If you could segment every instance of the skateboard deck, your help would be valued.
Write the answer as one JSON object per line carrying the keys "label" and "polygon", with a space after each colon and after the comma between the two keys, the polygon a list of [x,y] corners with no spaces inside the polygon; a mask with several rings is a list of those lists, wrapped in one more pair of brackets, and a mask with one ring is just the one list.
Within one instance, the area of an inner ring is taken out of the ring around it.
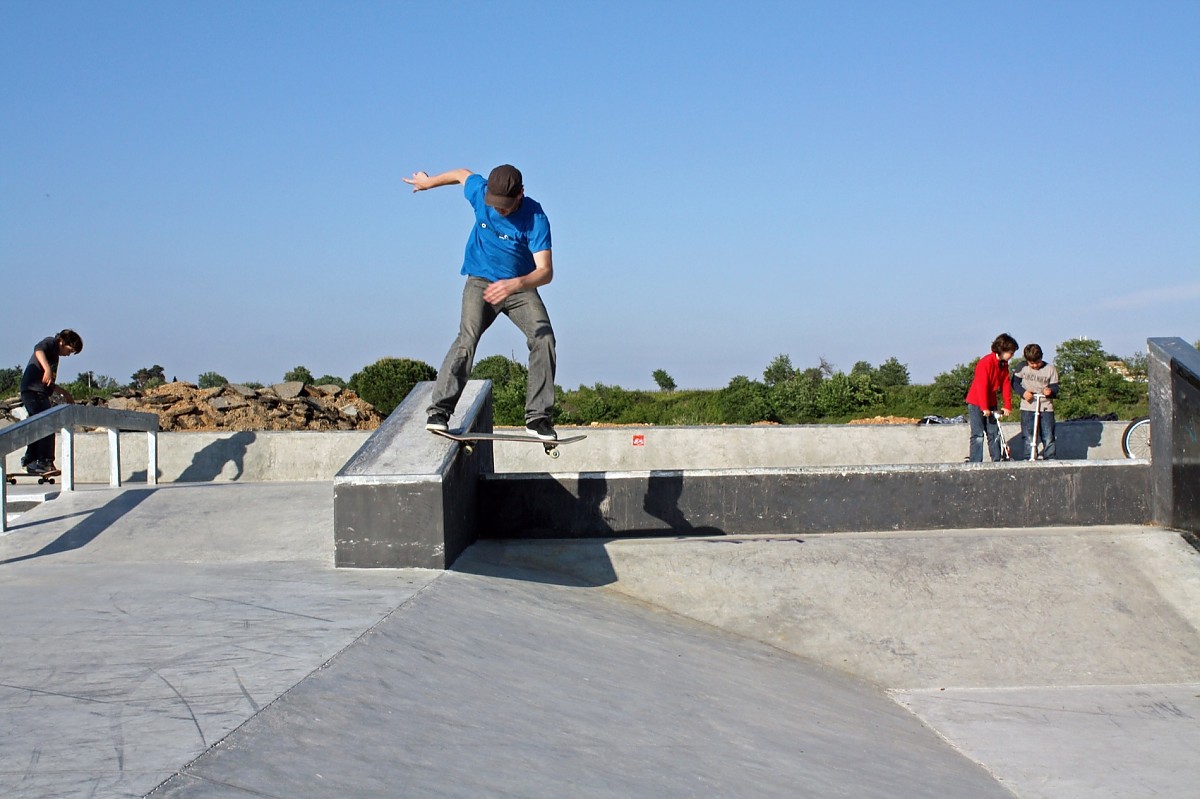
{"label": "skateboard deck", "polygon": [[575,442],[585,439],[585,434],[552,440],[546,440],[530,435],[495,433],[467,433],[461,434],[448,431],[430,430],[430,432],[445,438],[464,443],[468,453],[472,451],[474,442],[483,441],[502,441],[540,444],[544,447],[546,454],[553,458],[558,458],[560,454],[557,450],[558,446]]}
{"label": "skateboard deck", "polygon": [[22,472],[7,474],[6,477],[9,484],[16,485],[18,478],[31,479],[36,479],[39,485],[48,483],[55,484],[54,478],[61,475],[61,470],[56,470],[58,469],[38,474],[31,474]]}

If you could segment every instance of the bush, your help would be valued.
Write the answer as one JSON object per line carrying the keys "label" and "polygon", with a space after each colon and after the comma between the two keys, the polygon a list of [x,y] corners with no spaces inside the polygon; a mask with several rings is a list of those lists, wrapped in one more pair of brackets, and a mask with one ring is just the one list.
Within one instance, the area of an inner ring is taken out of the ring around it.
{"label": "bush", "polygon": [[62,388],[69,392],[74,399],[79,402],[98,397],[106,399],[111,397],[120,386],[115,379],[104,375],[98,375],[90,371],[79,373],[72,383],[62,384]]}
{"label": "bush", "polygon": [[283,382],[300,382],[309,385],[314,384],[314,379],[310,370],[303,366],[298,366],[293,369],[285,373],[283,377]]}
{"label": "bush", "polygon": [[18,393],[23,372],[24,371],[18,366],[10,369],[6,368],[0,369],[0,398],[4,398]]}
{"label": "bush", "polygon": [[861,372],[849,375],[838,372],[820,384],[817,394],[817,408],[822,417],[846,417],[878,404],[884,397],[883,391],[874,385],[871,374]]}
{"label": "bush", "polygon": [[500,355],[494,355],[483,359],[474,366],[470,375],[471,379],[485,379],[493,381],[493,421],[495,425],[508,426],[520,426],[525,424],[525,408],[527,381],[527,369],[524,365]]}
{"label": "bush", "polygon": [[876,380],[879,386],[884,389],[910,385],[910,375],[907,366],[899,362],[897,358],[891,357],[879,366],[875,373]]}
{"label": "bush", "polygon": [[719,404],[724,422],[734,424],[750,424],[762,421],[774,421],[776,417],[772,410],[767,386],[760,382],[751,380],[745,376],[740,375],[734,377],[720,393]]}
{"label": "bush", "polygon": [[155,386],[164,384],[166,382],[164,368],[157,364],[151,367],[140,369],[132,375],[130,387],[139,390],[144,390]]}
{"label": "bush", "polygon": [[809,371],[796,373],[782,382],[776,383],[769,388],[768,397],[775,417],[789,423],[809,423],[817,420],[820,416],[818,396],[823,381],[819,372]]}
{"label": "bush", "polygon": [[202,389],[214,388],[226,385],[230,382],[224,376],[212,371],[200,374],[198,380],[198,387]]}
{"label": "bush", "polygon": [[1068,419],[1088,415],[1102,415],[1113,413],[1123,417],[1131,415],[1134,409],[1144,405],[1147,392],[1147,384],[1127,380],[1108,367],[1108,362],[1115,359],[1104,353],[1099,340],[1073,339],[1059,345],[1055,364],[1060,376],[1060,397],[1055,400],[1055,413],[1059,419]]}
{"label": "bush", "polygon": [[330,375],[325,375],[313,380],[313,385],[336,385],[343,389],[347,387],[347,382],[342,378]]}
{"label": "bush", "polygon": [[974,378],[975,364],[958,364],[950,371],[936,375],[930,393],[930,399],[937,407],[945,409],[952,408],[959,408],[958,413],[965,413],[965,397]]}
{"label": "bush", "polygon": [[348,387],[373,406],[386,418],[404,399],[418,382],[437,379],[436,369],[421,361],[405,358],[390,358],[383,358],[354,374],[349,381]]}
{"label": "bush", "polygon": [[621,423],[642,421],[629,418],[638,414],[631,413],[636,403],[636,392],[631,392],[616,386],[607,386],[597,382],[593,387],[582,386],[577,390],[564,397],[558,420],[562,424],[586,425],[594,422],[603,423]]}

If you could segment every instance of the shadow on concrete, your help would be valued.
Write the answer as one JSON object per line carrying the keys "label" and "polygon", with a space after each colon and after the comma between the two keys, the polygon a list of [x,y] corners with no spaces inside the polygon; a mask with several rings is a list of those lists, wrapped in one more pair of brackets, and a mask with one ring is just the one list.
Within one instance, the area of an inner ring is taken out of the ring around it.
{"label": "shadow on concrete", "polygon": [[247,449],[256,439],[256,433],[251,431],[241,431],[227,438],[220,439],[198,451],[193,457],[191,464],[177,477],[177,482],[211,482],[221,475],[226,463],[233,463],[237,471],[229,480],[238,481],[244,473],[244,461]]}
{"label": "shadow on concrete", "polygon": [[605,545],[616,539],[590,538],[584,539],[549,541],[480,541],[470,547],[450,568],[454,571],[500,579],[577,588],[595,588],[616,583],[617,577]]}
{"label": "shadow on concrete", "polygon": [[[530,474],[483,482],[481,503],[488,521],[479,534],[481,539],[564,539],[617,537],[704,536],[722,536],[727,534],[722,528],[697,523],[688,517],[683,496],[688,485],[683,471],[651,471],[643,484],[639,479],[611,479],[605,472],[584,472],[565,478],[547,473]],[[517,481],[526,477],[532,490],[513,491]],[[696,491],[704,491],[702,484],[697,483]]]}
{"label": "shadow on concrete", "polygon": [[[680,506],[680,501],[684,488],[684,476],[682,471],[653,471],[647,481],[646,492],[643,499],[643,510],[648,514],[665,522],[667,526],[665,530],[658,531],[659,534],[674,535],[727,535],[724,530],[710,526],[697,527],[689,521]],[[635,530],[624,530],[621,532],[638,532]]]}
{"label": "shadow on concrete", "polygon": [[530,583],[557,585],[567,588],[600,588],[618,581],[604,544],[615,539],[587,539],[571,541],[508,542],[482,541],[472,546],[457,559],[451,569],[472,575]]}
{"label": "shadow on concrete", "polygon": [[1104,427],[1102,421],[1072,421],[1068,423],[1057,423],[1055,430],[1056,459],[1063,460],[1081,460],[1089,458],[1089,450],[1100,447]]}
{"label": "shadow on concrete", "polygon": [[80,549],[88,545],[113,524],[131,511],[155,493],[155,489],[126,491],[119,494],[103,506],[86,513],[86,518],[37,551],[32,553],[11,558],[0,561],[2,565],[44,557]]}

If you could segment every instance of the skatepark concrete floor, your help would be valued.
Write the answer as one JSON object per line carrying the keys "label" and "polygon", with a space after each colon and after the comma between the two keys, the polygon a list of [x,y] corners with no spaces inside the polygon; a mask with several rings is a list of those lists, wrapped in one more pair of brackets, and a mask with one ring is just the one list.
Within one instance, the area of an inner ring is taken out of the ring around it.
{"label": "skatepark concrete floor", "polygon": [[0,797],[716,797],[1185,797],[1200,783],[1200,555],[1176,532],[1152,527],[1065,528],[627,540],[480,542],[450,572],[332,568],[332,487],[324,482],[87,487],[21,511],[0,543]]}

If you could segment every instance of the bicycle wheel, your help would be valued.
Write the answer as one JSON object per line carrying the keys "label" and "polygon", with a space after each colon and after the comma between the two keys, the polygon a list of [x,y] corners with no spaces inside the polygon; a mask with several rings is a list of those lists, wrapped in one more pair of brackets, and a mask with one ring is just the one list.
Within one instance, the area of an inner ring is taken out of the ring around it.
{"label": "bicycle wheel", "polygon": [[1150,418],[1146,416],[1133,419],[1122,434],[1122,449],[1127,458],[1149,459],[1151,455]]}

